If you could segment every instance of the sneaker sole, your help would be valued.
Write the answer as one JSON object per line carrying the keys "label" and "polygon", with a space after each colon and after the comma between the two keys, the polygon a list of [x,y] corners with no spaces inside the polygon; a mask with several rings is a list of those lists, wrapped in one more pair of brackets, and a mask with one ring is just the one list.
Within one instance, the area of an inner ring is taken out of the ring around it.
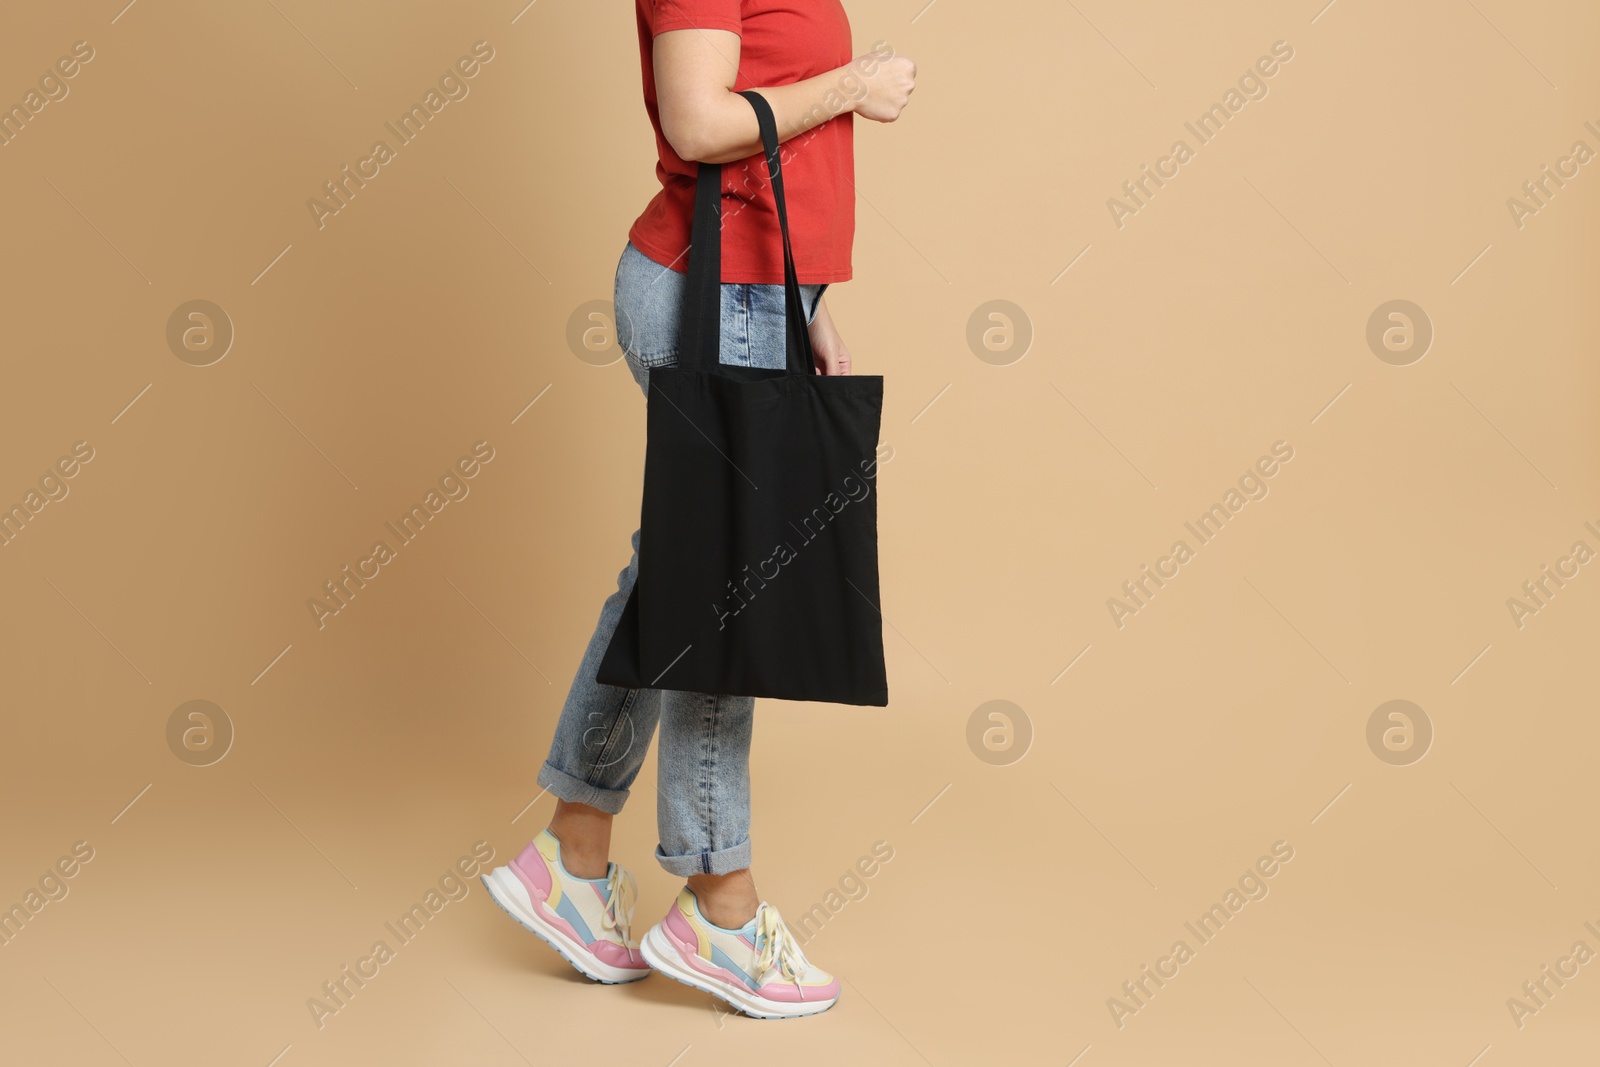
{"label": "sneaker sole", "polygon": [[675,946],[657,926],[651,928],[640,942],[641,953],[654,970],[681,983],[721,999],[743,1014],[757,1019],[775,1019],[798,1018],[821,1013],[837,1003],[838,997],[823,1001],[793,1003],[779,1002],[760,997],[742,988],[719,983],[700,974],[683,963]]}
{"label": "sneaker sole", "polygon": [[626,984],[648,977],[649,971],[632,971],[613,967],[593,957],[584,946],[580,946],[538,914],[520,880],[507,867],[497,867],[479,877],[489,894],[499,907],[522,926],[552,947],[575,969],[591,980],[604,984]]}

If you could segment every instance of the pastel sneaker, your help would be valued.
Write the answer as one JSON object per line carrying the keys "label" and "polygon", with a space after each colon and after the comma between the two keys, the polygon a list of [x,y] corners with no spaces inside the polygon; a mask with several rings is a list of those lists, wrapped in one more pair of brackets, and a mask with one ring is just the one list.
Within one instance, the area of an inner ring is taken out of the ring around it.
{"label": "pastel sneaker", "polygon": [[509,865],[496,867],[480,877],[491,897],[520,924],[556,949],[573,967],[595,981],[610,984],[630,982],[647,977],[651,971],[629,933],[638,889],[634,876],[613,861],[605,878],[587,880],[568,873],[560,861],[560,842],[546,828]]}
{"label": "pastel sneaker", "polygon": [[712,925],[700,912],[694,892],[685,886],[662,922],[650,928],[640,944],[644,960],[658,971],[685,984],[715,995],[746,1015],[758,1018],[792,1018],[824,1012],[839,1000],[840,980],[808,962],[775,907],[762,901],[754,918],[738,931]]}

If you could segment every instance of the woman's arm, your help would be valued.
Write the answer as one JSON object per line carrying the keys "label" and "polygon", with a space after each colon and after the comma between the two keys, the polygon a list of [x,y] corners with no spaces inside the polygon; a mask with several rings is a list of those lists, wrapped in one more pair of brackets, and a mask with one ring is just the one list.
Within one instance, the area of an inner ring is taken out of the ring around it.
{"label": "woman's arm", "polygon": [[[740,36],[727,30],[688,29],[667,31],[653,38],[653,62],[661,129],[670,146],[686,162],[723,163],[745,158],[762,150],[759,128],[753,110],[733,92],[740,56]],[[893,122],[905,107],[915,83],[915,65],[909,58],[870,52],[833,71],[790,85],[757,88],[773,109],[780,140],[786,140],[851,110],[876,121]]]}
{"label": "woman's arm", "polygon": [[831,318],[824,295],[819,300],[815,314],[808,328],[814,351],[814,363],[819,374],[835,376],[849,375],[851,371],[851,356]]}

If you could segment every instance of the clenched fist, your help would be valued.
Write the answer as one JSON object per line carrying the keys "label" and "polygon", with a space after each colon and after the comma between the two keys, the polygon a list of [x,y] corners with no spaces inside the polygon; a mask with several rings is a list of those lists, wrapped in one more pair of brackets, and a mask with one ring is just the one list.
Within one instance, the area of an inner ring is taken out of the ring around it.
{"label": "clenched fist", "polygon": [[915,87],[916,65],[909,57],[869,53],[858,58],[853,66],[863,73],[864,94],[854,107],[855,112],[866,118],[885,123],[895,121],[906,106]]}

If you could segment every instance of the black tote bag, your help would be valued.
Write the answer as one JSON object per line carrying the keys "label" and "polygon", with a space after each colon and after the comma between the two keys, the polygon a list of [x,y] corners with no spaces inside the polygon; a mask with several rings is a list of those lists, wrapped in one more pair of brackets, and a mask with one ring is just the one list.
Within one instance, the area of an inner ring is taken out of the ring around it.
{"label": "black tote bag", "polygon": [[877,470],[883,377],[817,375],[790,243],[775,120],[766,100],[749,91],[741,93],[757,113],[781,231],[785,269],[787,367],[783,371],[720,364],[721,166],[700,163],[677,365],[649,370],[646,456],[637,580],[595,677],[607,685],[875,706],[887,705],[877,562]]}

